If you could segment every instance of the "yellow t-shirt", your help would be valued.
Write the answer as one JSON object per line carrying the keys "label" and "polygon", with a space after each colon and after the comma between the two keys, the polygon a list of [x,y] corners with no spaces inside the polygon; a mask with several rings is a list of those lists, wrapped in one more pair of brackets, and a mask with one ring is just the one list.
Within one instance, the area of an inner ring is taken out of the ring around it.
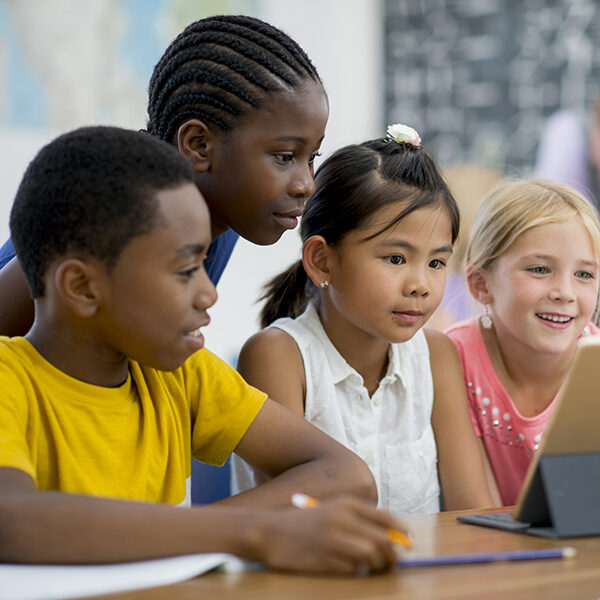
{"label": "yellow t-shirt", "polygon": [[0,338],[0,466],[16,468],[30,474],[39,490],[51,490],[177,504],[186,498],[186,480],[190,475],[190,456],[211,464],[222,465],[234,450],[264,403],[266,395],[246,383],[236,371],[206,349],[196,352],[178,369],[172,372],[159,371],[130,361],[129,377],[124,384],[116,388],[95,386],[70,377],[48,363],[25,338]]}

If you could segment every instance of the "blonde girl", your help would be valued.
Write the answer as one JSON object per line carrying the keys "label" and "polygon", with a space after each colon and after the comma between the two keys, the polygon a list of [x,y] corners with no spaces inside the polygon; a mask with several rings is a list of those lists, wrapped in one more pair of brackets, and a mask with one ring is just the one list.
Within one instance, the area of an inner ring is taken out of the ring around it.
{"label": "blonde girl", "polygon": [[580,337],[599,333],[591,322],[598,292],[598,270],[600,243],[600,226],[595,210],[580,193],[566,185],[545,180],[506,181],[490,193],[482,202],[473,226],[467,250],[467,276],[470,292],[485,308],[485,314],[457,324],[446,331],[458,349],[464,373],[472,422],[485,451],[487,475],[494,500],[507,505],[514,504],[529,464],[540,443]]}

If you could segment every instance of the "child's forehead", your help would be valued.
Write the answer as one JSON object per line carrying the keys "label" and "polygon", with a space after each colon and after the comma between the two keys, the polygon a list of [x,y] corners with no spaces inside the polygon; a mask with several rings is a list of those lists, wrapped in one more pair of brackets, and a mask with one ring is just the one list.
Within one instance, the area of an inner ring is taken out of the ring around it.
{"label": "child's forehead", "polygon": [[167,223],[174,220],[181,219],[185,219],[187,216],[202,219],[210,219],[208,208],[203,196],[198,189],[196,185],[190,182],[185,182],[182,185],[157,191],[156,196],[159,213],[165,218]]}
{"label": "child's forehead", "polygon": [[206,203],[195,185],[187,183],[177,187],[156,191],[157,205],[155,223],[146,233],[131,240],[131,244],[147,247],[150,251],[159,250],[173,255],[182,253],[182,249],[196,247],[200,245],[208,247],[210,243],[210,216]]}
{"label": "child's forehead", "polygon": [[530,227],[518,234],[515,238],[500,256],[507,255],[517,255],[527,253],[546,253],[559,254],[573,249],[581,253],[591,254],[597,258],[598,251],[597,241],[590,233],[589,229],[577,214],[571,218],[544,222]]}
{"label": "child's forehead", "polygon": [[236,134],[243,133],[245,129],[261,129],[264,135],[269,135],[269,130],[265,130],[265,127],[282,127],[287,128],[291,134],[297,129],[305,129],[312,126],[314,133],[319,139],[323,137],[329,114],[328,98],[321,83],[309,80],[297,88],[285,88],[279,91],[265,94],[262,104],[259,108],[248,113],[242,123],[232,133]]}
{"label": "child's forehead", "polygon": [[449,212],[443,204],[439,202],[416,207],[411,209],[409,200],[400,200],[384,205],[378,209],[356,229],[346,236],[347,241],[382,243],[389,238],[400,236],[409,236],[426,234],[428,238],[432,236],[448,238],[447,244],[444,240],[444,246],[451,246],[452,230]]}
{"label": "child's forehead", "polygon": [[363,225],[365,229],[388,229],[407,224],[407,219],[411,221],[416,217],[425,213],[434,214],[439,213],[439,217],[445,216],[449,221],[450,217],[448,211],[441,202],[433,202],[415,206],[412,198],[396,200],[385,204],[377,209],[363,221]]}

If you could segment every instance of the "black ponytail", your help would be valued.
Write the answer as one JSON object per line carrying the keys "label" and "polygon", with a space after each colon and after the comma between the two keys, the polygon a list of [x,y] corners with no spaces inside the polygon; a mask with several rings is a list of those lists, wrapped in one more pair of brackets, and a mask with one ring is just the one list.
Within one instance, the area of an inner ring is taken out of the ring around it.
{"label": "black ponytail", "polygon": [[307,307],[310,295],[307,291],[308,286],[314,286],[305,272],[301,259],[268,282],[263,288],[263,293],[259,299],[266,301],[260,313],[260,324],[263,329],[279,318],[288,317],[294,318],[302,314]]}

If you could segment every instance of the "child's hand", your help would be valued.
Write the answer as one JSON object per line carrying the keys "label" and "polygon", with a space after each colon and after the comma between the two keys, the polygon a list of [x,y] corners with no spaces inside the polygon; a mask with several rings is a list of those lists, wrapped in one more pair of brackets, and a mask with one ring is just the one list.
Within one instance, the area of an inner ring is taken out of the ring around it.
{"label": "child's hand", "polygon": [[257,536],[255,549],[259,559],[271,568],[303,571],[360,574],[385,570],[394,565],[397,557],[393,543],[389,538],[389,529],[406,530],[391,514],[377,509],[362,500],[348,497],[322,503],[319,507],[308,510],[290,509],[269,513],[254,532]]}

